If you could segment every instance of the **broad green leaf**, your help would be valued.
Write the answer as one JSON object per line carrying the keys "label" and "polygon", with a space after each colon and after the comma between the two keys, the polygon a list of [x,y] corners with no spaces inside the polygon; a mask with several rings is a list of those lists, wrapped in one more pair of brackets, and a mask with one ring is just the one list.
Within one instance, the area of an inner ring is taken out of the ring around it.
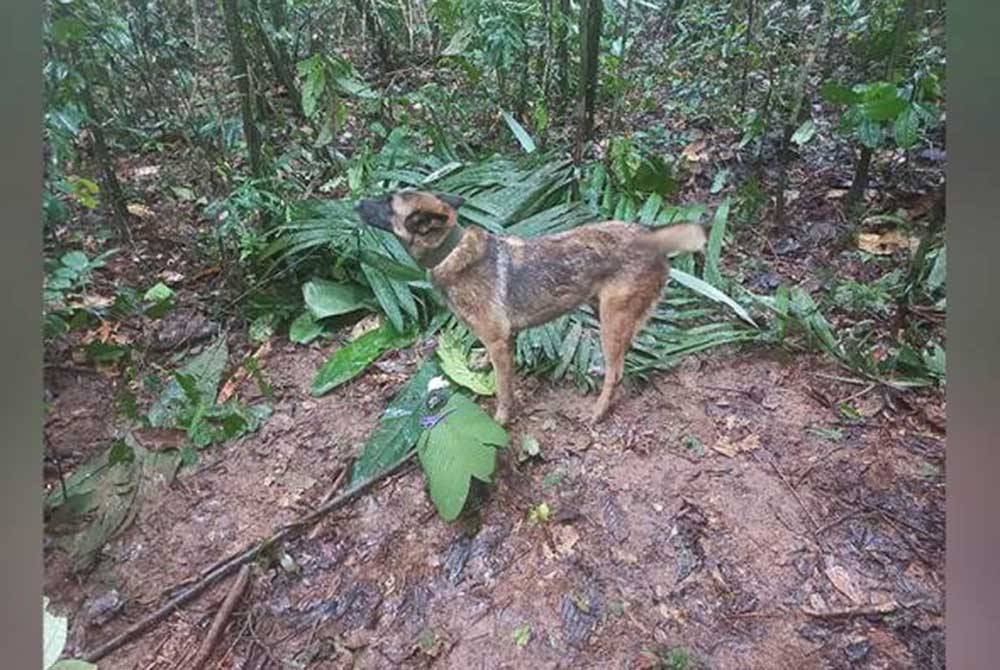
{"label": "broad green leaf", "polygon": [[323,331],[323,327],[315,318],[309,310],[305,311],[290,324],[289,329],[289,340],[295,343],[302,344],[308,344],[317,338]]}
{"label": "broad green leaf", "polygon": [[471,28],[464,28],[455,32],[445,49],[441,52],[441,56],[456,56],[463,55],[473,36],[473,32]]}
{"label": "broad green leaf", "polygon": [[442,373],[434,360],[429,358],[396,395],[380,419],[379,425],[364,446],[353,466],[350,483],[352,487],[363,482],[398,463],[406,454],[414,448],[423,430],[421,423],[425,402],[431,391],[427,386]]}
{"label": "broad green leaf", "polygon": [[673,279],[683,286],[711,300],[724,304],[729,307],[742,319],[756,328],[758,327],[745,308],[730,297],[713,286],[694,276],[674,268],[670,268],[670,275]]}
{"label": "broad green leaf", "polygon": [[896,118],[894,125],[894,138],[897,145],[904,149],[909,148],[916,144],[919,137],[919,115],[915,108],[910,104]]}
{"label": "broad green leaf", "polygon": [[892,84],[882,84],[870,85],[863,95],[863,101],[860,106],[861,113],[865,118],[875,122],[883,122],[895,119],[907,106],[907,101],[899,96],[897,89]]}
{"label": "broad green leaf", "polygon": [[337,350],[317,373],[311,388],[311,393],[315,396],[321,396],[357,376],[386,351],[406,346],[414,340],[413,332],[400,333],[387,323],[361,336]]}
{"label": "broad green leaf", "polygon": [[505,121],[515,136],[522,148],[527,153],[532,153],[537,149],[534,141],[526,130],[512,115],[503,110],[501,113]]}
{"label": "broad green leaf", "polygon": [[812,119],[808,119],[801,124],[791,137],[791,141],[800,146],[805,144],[815,135],[816,127]]}
{"label": "broad green leaf", "polygon": [[49,597],[43,597],[43,670],[48,670],[57,660],[62,653],[66,643],[68,626],[66,617],[52,615],[48,610]]}
{"label": "broad green leaf", "polygon": [[453,332],[445,332],[439,339],[436,352],[441,369],[455,383],[479,395],[486,396],[493,396],[496,391],[495,373],[492,369],[487,371],[474,371],[470,369],[462,342]]}
{"label": "broad green leaf", "polygon": [[[190,409],[189,393],[196,394],[200,402],[214,402],[228,358],[228,347],[223,336],[201,353],[190,359],[174,376],[152,406],[148,414],[151,427],[179,427],[177,423],[182,413]],[[191,380],[192,387],[186,392],[181,382]]]}
{"label": "broad green leaf", "polygon": [[158,303],[169,299],[174,296],[174,291],[164,283],[159,282],[147,290],[142,298],[148,302],[154,302]]}
{"label": "broad green leaf", "polygon": [[370,293],[362,286],[346,282],[340,283],[322,279],[314,279],[304,284],[302,290],[306,306],[316,319],[321,319],[345,314],[370,307]]}
{"label": "broad green leaf", "polygon": [[947,272],[946,263],[946,247],[942,246],[936,255],[934,263],[927,277],[926,283],[928,291],[933,292],[945,285]]}
{"label": "broad green leaf", "polygon": [[845,86],[831,82],[822,85],[821,92],[822,96],[828,101],[836,104],[851,105],[859,103],[862,99],[860,94]]}
{"label": "broad green leaf", "polygon": [[885,135],[883,127],[877,123],[869,119],[863,119],[856,131],[859,140],[862,144],[871,149],[876,149],[880,146]]}
{"label": "broad green leaf", "polygon": [[717,208],[709,234],[705,254],[705,263],[703,276],[706,281],[719,289],[724,285],[720,269],[721,252],[730,209],[730,200],[728,196]]}
{"label": "broad green leaf", "polygon": [[467,499],[472,477],[489,484],[495,468],[496,448],[508,446],[509,438],[505,430],[492,420],[482,409],[466,396],[456,393],[451,396],[443,408],[436,410],[440,419],[434,426],[426,429],[419,442],[417,454],[427,479],[431,499],[443,519],[451,522],[459,516]]}
{"label": "broad green leaf", "polygon": [[97,670],[98,666],[79,659],[66,659],[58,662],[48,670]]}
{"label": "broad green leaf", "polygon": [[60,262],[65,266],[74,270],[79,273],[87,269],[89,265],[89,260],[86,254],[80,251],[72,251],[63,255]]}

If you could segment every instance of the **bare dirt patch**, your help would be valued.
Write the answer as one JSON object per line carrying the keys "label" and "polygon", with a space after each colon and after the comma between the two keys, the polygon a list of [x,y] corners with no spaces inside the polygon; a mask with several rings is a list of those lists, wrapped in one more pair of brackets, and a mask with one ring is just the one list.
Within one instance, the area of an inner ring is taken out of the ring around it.
{"label": "bare dirt patch", "polygon": [[[842,398],[858,390],[817,376],[831,371],[821,358],[760,354],[709,356],[625,390],[611,419],[592,430],[579,419],[591,401],[567,387],[526,379],[525,414],[512,428],[512,450],[503,459],[496,486],[482,492],[473,515],[451,526],[436,517],[416,470],[397,475],[284,548],[296,565],[291,573],[274,562],[256,567],[252,589],[237,609],[209,666],[229,668],[295,667],[437,668],[654,667],[650,653],[674,653],[709,668],[842,667],[943,667],[943,438],[919,418],[888,411],[878,389],[857,400],[863,419],[847,426],[821,398]],[[46,552],[46,590],[58,611],[70,614],[75,650],[90,649],[161,604],[169,589],[319,503],[361,446],[388,400],[416,366],[417,353],[398,353],[328,397],[309,398],[308,385],[325,352],[278,345],[266,365],[275,412],[258,434],[205,453],[198,467],[144,503],[136,522],[106,549],[92,574],[74,577],[58,549]],[[172,668],[190,660],[228,586],[223,583],[134,643],[102,661],[101,668]],[[514,453],[525,434],[538,439],[543,458],[518,463]],[[547,521],[530,523],[528,513],[543,502],[551,510]],[[50,422],[51,440],[67,440]],[[94,407],[81,397],[66,407]],[[258,392],[247,382],[243,397]]]}

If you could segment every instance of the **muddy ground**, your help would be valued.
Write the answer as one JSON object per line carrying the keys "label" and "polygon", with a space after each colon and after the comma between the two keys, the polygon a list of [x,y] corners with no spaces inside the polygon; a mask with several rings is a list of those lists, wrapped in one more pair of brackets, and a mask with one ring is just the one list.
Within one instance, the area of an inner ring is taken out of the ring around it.
{"label": "muddy ground", "polygon": [[[529,378],[522,388],[526,414],[511,428],[515,446],[525,434],[538,439],[543,458],[519,463],[512,452],[503,458],[496,485],[480,500],[478,533],[472,523],[448,525],[435,516],[417,469],[393,477],[286,547],[297,568],[259,565],[207,668],[345,667],[550,668],[656,667],[654,653],[676,668],[944,668],[943,626],[944,446],[941,425],[882,393],[830,380],[838,372],[820,357],[758,352],[707,355],[624,391],[612,418],[593,430],[579,419],[592,401],[572,388]],[[418,360],[414,351],[396,355],[323,399],[308,396],[309,383],[328,352],[278,344],[263,366],[274,392],[274,414],[256,435],[206,451],[197,468],[146,499],[132,527],[106,547],[92,573],[74,577],[62,552],[47,549],[45,592],[70,619],[72,652],[93,648],[161,604],[169,591],[211,564],[304,513],[324,499]],[[227,581],[100,663],[100,668],[185,668],[229,587]],[[93,373],[63,370],[49,380],[55,394],[48,429],[50,443],[64,449],[108,439],[109,381]],[[851,395],[864,417],[846,424],[833,407]],[[552,513],[543,523],[528,522],[529,511],[544,502]],[[260,391],[248,382],[240,389],[247,400]]]}

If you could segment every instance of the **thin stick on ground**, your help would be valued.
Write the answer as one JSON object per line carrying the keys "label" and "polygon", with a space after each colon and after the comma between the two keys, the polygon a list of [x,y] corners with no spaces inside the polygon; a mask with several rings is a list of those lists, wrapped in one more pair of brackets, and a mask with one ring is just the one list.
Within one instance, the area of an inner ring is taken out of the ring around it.
{"label": "thin stick on ground", "polygon": [[162,606],[118,635],[83,656],[84,661],[95,663],[122,646],[138,638],[179,608],[190,602],[243,565],[252,561],[266,549],[280,542],[294,537],[328,513],[352,501],[381,481],[403,470],[411,462],[416,450],[410,452],[394,466],[335,497],[315,511],[283,526],[266,539],[261,540],[215,564],[213,568],[205,572],[190,586],[172,598]]}
{"label": "thin stick on ground", "polygon": [[230,617],[237,603],[246,589],[250,574],[250,565],[244,564],[241,568],[233,584],[218,611],[206,636],[203,641],[193,662],[189,667],[193,670],[200,670],[213,652],[218,640]]}

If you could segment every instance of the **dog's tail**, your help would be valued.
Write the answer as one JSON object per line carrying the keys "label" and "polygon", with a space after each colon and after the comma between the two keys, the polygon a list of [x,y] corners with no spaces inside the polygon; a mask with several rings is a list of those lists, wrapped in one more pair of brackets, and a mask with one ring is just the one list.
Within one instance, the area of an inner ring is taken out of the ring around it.
{"label": "dog's tail", "polygon": [[661,253],[694,252],[701,251],[707,242],[705,231],[702,226],[695,224],[678,224],[658,228],[650,231],[642,237],[642,243],[651,247]]}

